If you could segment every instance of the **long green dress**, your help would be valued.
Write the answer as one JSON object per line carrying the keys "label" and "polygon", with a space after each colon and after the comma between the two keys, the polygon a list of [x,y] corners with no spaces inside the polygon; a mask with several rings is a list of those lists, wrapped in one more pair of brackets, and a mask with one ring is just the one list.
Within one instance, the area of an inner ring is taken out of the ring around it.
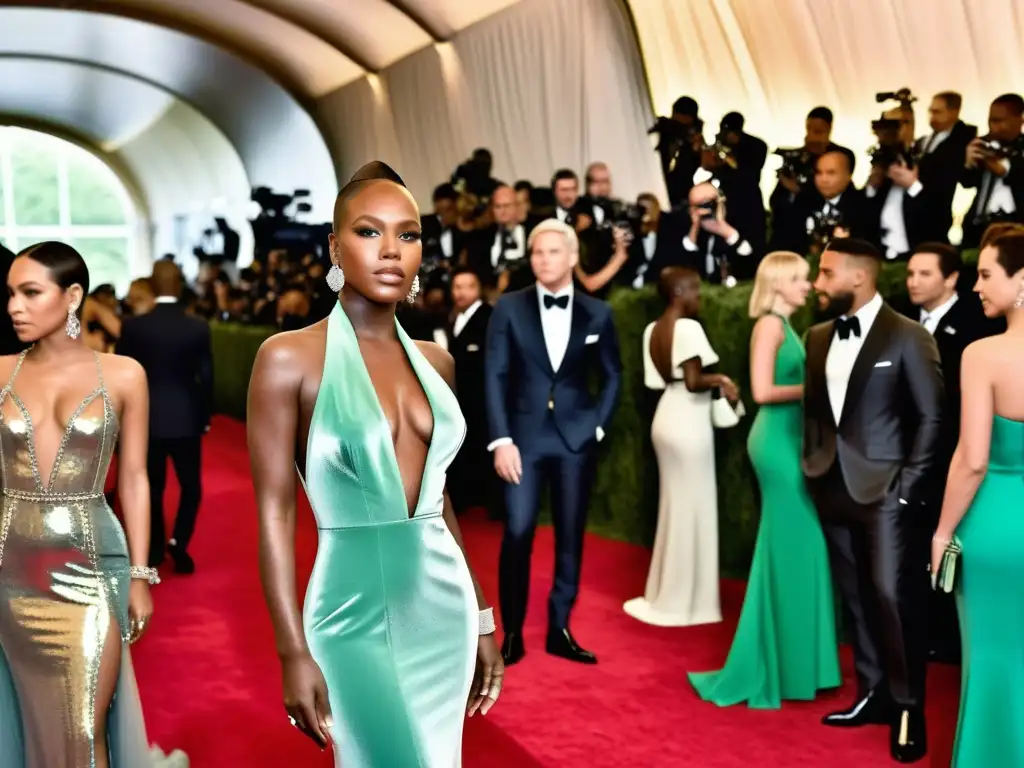
{"label": "long green dress", "polygon": [[325,364],[308,435],[304,484],[319,528],[319,546],[304,605],[303,620],[308,645],[326,680],[333,719],[331,735],[335,745],[335,765],[350,768],[455,768],[461,764],[462,731],[478,645],[478,609],[468,563],[442,517],[446,469],[460,448],[467,427],[453,392],[396,321],[397,334],[430,404],[435,422],[415,508],[409,511],[390,428],[365,365],[350,321],[338,302],[328,319]]}
{"label": "long green dress", "polygon": [[[827,549],[815,508],[808,494],[801,466],[802,419],[800,401],[761,406],[748,437],[748,452],[760,486],[762,498],[761,521],[742,612],[724,669],[688,675],[699,696],[722,707],[746,701],[751,708],[778,709],[782,700],[812,700],[820,689],[839,687],[841,680],[835,624],[835,609]],[[774,381],[777,386],[799,385],[804,382],[805,355],[802,343],[786,319],[782,318],[785,336],[776,356]]]}
{"label": "long green dress", "polygon": [[988,472],[957,532],[963,546],[957,592],[963,648],[961,705],[952,765],[956,768],[1016,768],[1024,765],[1024,551],[1024,423],[994,417]]}

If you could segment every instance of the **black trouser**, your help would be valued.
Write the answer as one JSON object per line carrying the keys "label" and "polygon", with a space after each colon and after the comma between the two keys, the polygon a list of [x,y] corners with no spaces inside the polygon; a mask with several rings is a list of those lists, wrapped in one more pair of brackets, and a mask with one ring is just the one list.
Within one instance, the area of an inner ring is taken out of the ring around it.
{"label": "black trouser", "polygon": [[928,590],[928,538],[922,539],[921,512],[899,502],[898,495],[893,491],[881,502],[867,506],[851,499],[838,465],[811,485],[828,545],[833,577],[842,595],[845,609],[852,628],[855,665],[861,695],[875,688],[888,693],[899,706],[912,707],[923,706],[927,654],[926,633]]}
{"label": "black trouser", "polygon": [[171,460],[180,488],[180,498],[172,536],[179,551],[186,551],[194,530],[201,497],[201,436],[196,437],[161,439],[151,437],[148,453],[148,470],[150,486],[151,522],[150,549],[149,558],[151,566],[156,567],[164,560],[167,539],[163,503],[166,480],[167,460]]}
{"label": "black trouser", "polygon": [[577,596],[594,455],[593,447],[589,446],[579,453],[569,451],[550,418],[538,435],[531,435],[528,443],[520,447],[523,471],[520,484],[505,484],[505,496],[507,517],[501,550],[499,572],[499,595],[503,627],[506,632],[520,632],[526,615],[533,541],[539,514],[542,489],[550,482],[555,540],[555,579],[549,598],[549,632],[568,628],[569,616]]}

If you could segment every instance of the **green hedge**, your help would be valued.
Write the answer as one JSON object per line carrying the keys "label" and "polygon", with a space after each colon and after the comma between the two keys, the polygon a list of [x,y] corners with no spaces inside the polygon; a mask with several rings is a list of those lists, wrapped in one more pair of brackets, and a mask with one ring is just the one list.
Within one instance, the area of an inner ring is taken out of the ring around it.
{"label": "green hedge", "polygon": [[[649,437],[654,398],[642,384],[642,330],[661,313],[661,302],[651,287],[639,291],[625,290],[613,293],[609,299],[620,339],[623,376],[620,399],[607,440],[603,441],[590,512],[590,530],[615,538],[647,545],[652,541],[657,519],[657,468]],[[757,409],[749,398],[748,347],[753,321],[746,315],[751,285],[744,282],[731,289],[707,285],[702,292],[701,316],[712,345],[721,358],[720,368],[741,386],[748,414],[736,428],[715,431],[719,500],[721,564],[723,572],[739,575],[747,572],[759,518],[756,483],[746,455],[746,438]],[[216,323],[212,326],[215,363],[215,406],[217,411],[243,419],[249,375],[258,345],[274,330]],[[890,300],[905,292],[905,264],[885,265],[879,291]],[[794,318],[794,326],[802,334],[811,320],[809,307]]]}

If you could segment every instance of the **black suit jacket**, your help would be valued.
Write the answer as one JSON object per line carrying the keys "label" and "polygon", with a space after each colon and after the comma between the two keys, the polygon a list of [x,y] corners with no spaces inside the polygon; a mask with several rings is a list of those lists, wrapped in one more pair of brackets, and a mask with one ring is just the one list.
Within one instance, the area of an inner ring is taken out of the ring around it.
{"label": "black suit jacket", "polygon": [[[978,190],[968,212],[964,215],[962,248],[972,248],[978,245],[990,220],[985,210],[991,193],[992,174],[983,168],[977,167],[962,170],[960,180],[961,185],[967,188],[974,188]],[[1002,183],[1008,187],[1013,197],[1015,209],[1006,219],[1017,222],[1024,221],[1024,157],[1016,156],[1009,160],[1009,170],[1002,178]]]}
{"label": "black suit jacket", "polygon": [[[812,184],[791,199],[782,195],[773,196],[773,227],[772,240],[769,250],[788,250],[800,253],[807,253],[811,242],[807,226],[808,219],[824,208],[826,200]],[[841,216],[841,225],[847,229],[852,237],[867,237],[870,230],[868,209],[865,194],[851,183],[841,195],[837,207]]]}
{"label": "black suit jacket", "polygon": [[966,147],[977,135],[977,127],[958,121],[951,130],[950,135],[928,154],[922,154],[931,135],[919,138],[914,147],[919,158],[919,179],[928,193],[928,215],[923,223],[924,231],[921,235],[921,241],[936,241],[948,243],[948,233],[953,221],[952,206],[955,193],[964,169]]}
{"label": "black suit jacket", "polygon": [[456,394],[467,423],[467,433],[475,433],[486,434],[486,414],[484,378],[487,329],[493,310],[489,304],[482,302],[456,337],[453,322],[447,327],[448,351],[452,354],[455,364]]}
{"label": "black suit jacket", "polygon": [[[945,486],[945,477],[959,438],[961,406],[961,360],[966,347],[977,340],[1006,331],[1006,322],[1004,318],[992,319],[985,317],[980,302],[974,293],[960,295],[956,302],[941,319],[935,330],[934,337],[940,356],[944,386],[944,411],[934,475],[934,487],[940,500]],[[903,309],[906,316],[917,323],[920,318],[920,309],[908,303]]]}
{"label": "black suit jacket", "polygon": [[902,503],[918,505],[930,500],[926,488],[936,458],[942,420],[943,392],[939,353],[934,339],[923,327],[883,304],[865,339],[852,370],[839,423],[835,421],[826,381],[825,364],[834,336],[834,320],[816,325],[808,331],[804,407],[803,470],[811,479],[824,477],[837,461],[851,498],[862,505],[880,503],[894,492]]}
{"label": "black suit jacket", "polygon": [[206,321],[186,314],[183,307],[176,303],[158,303],[150,313],[124,320],[115,352],[133,358],[141,364],[147,375],[150,398],[150,438],[155,439],[175,439],[201,436],[210,422],[213,396],[213,369],[210,330]]}
{"label": "black suit jacket", "polygon": [[[902,207],[903,221],[908,243],[908,252],[923,242],[937,240],[948,243],[948,238],[931,237],[935,234],[934,215],[935,204],[930,189],[922,183],[922,187],[916,195],[912,196],[905,190],[902,199]],[[864,193],[865,219],[863,235],[884,251],[883,240],[885,233],[881,219],[882,213],[889,194],[895,184],[887,178],[871,197]]]}
{"label": "black suit jacket", "polygon": [[[485,372],[489,441],[509,437],[520,447],[540,431],[550,414],[567,447],[578,453],[595,442],[598,427],[607,430],[618,396],[621,374],[618,340],[610,309],[605,303],[575,289],[572,301],[570,339],[558,371],[552,369],[542,328],[541,311],[565,312],[557,308],[542,310],[536,286],[502,295],[494,309],[487,330]],[[587,386],[590,375],[596,368],[604,378],[599,394],[595,397]]]}

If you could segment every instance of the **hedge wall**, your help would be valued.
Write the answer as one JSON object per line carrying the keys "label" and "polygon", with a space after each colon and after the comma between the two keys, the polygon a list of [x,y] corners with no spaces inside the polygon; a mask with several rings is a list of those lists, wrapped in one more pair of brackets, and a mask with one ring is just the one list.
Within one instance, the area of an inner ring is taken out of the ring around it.
{"label": "hedge wall", "polygon": [[[648,435],[655,399],[643,386],[641,338],[645,325],[658,317],[662,305],[652,288],[614,292],[609,299],[620,338],[623,375],[620,400],[607,440],[603,441],[590,512],[590,529],[621,540],[649,544],[654,537],[657,507],[657,468]],[[715,432],[719,498],[721,565],[724,572],[741,576],[748,568],[758,524],[758,506],[756,483],[746,455],[746,438],[757,407],[749,400],[748,345],[753,323],[746,315],[751,285],[743,282],[732,289],[706,285],[703,292],[701,315],[712,345],[721,358],[720,369],[740,384],[749,415],[735,428]],[[217,411],[244,419],[249,375],[258,346],[274,329],[222,324],[211,325],[215,362],[215,406]],[[879,291],[890,300],[905,292],[905,264],[887,264],[884,269]],[[812,318],[808,307],[792,321],[802,334]]]}

